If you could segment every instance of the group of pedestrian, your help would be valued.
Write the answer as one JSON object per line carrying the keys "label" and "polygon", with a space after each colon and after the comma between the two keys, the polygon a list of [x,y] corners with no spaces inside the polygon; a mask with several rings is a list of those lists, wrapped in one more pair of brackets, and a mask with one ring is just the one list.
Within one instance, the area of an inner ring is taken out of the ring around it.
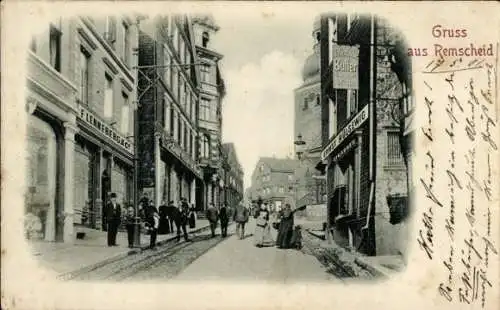
{"label": "group of pedestrian", "polygon": [[206,217],[209,222],[211,233],[212,239],[216,235],[215,231],[218,223],[220,220],[221,230],[221,236],[226,238],[227,234],[227,229],[229,221],[229,217],[228,212],[227,205],[224,203],[219,209],[215,208],[214,204],[210,203],[206,211]]}
{"label": "group of pedestrian", "polygon": [[[164,201],[157,209],[152,201],[146,194],[139,200],[139,215],[146,230],[150,235],[150,248],[154,249],[156,245],[157,234],[168,234],[174,232],[174,223],[177,231],[177,241],[180,241],[182,231],[183,236],[186,241],[190,241],[187,230],[187,226],[194,229],[196,226],[196,214],[193,204],[190,208],[186,198],[182,198],[177,207],[172,200],[167,205]],[[116,236],[122,220],[122,212],[120,204],[116,202],[117,195],[111,192],[110,200],[105,209],[105,214],[107,225],[107,242],[108,246],[117,246],[116,240]],[[133,206],[129,206],[126,210],[125,219],[125,225],[127,232],[128,246],[132,248],[134,241],[134,234],[136,222],[135,210]]]}
{"label": "group of pedestrian", "polygon": [[[271,223],[271,216],[269,206],[260,199],[257,202],[257,207],[254,216],[256,219],[256,224],[254,236],[254,245],[258,247],[276,246],[280,249],[287,249],[291,248],[300,249],[302,246],[302,239],[301,226],[299,225],[294,226],[294,215],[296,211],[303,210],[306,206],[292,210],[291,206],[288,202],[283,209],[278,212],[278,222]],[[271,234],[271,226],[278,230],[277,239],[274,241]]]}

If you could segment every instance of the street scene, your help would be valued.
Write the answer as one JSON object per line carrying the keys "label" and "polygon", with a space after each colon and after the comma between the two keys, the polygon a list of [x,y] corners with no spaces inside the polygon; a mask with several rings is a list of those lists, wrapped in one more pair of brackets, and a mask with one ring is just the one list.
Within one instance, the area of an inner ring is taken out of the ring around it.
{"label": "street scene", "polygon": [[286,283],[306,281],[344,283],[386,278],[405,269],[407,261],[408,223],[412,205],[413,111],[411,71],[403,35],[377,16],[352,14],[322,14],[296,22],[288,19],[254,17],[245,19],[228,16],[165,13],[157,16],[132,15],[100,17],[82,16],[55,19],[33,34],[27,51],[26,106],[27,121],[24,232],[28,247],[41,268],[52,271],[57,279],[68,281],[154,282],[161,281],[241,280]]}

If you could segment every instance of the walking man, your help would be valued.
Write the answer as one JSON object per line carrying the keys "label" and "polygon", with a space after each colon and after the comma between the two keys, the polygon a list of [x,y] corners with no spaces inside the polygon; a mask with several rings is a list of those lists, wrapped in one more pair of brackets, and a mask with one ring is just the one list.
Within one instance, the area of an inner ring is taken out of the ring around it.
{"label": "walking man", "polygon": [[244,239],[245,233],[245,225],[248,221],[249,219],[249,213],[247,208],[241,204],[237,205],[234,211],[233,219],[236,223],[236,231],[238,236],[240,240]]}
{"label": "walking man", "polygon": [[208,208],[206,211],[206,217],[209,222],[211,231],[211,236],[214,237],[215,237],[215,230],[217,225],[218,217],[217,211],[213,203],[210,203]]}
{"label": "walking man", "polygon": [[108,203],[106,210],[106,215],[108,226],[107,236],[107,240],[108,246],[117,246],[116,241],[116,237],[119,226],[121,222],[121,209],[120,205],[116,201],[116,197],[117,197],[116,193],[111,193],[110,198],[110,203]]}
{"label": "walking man", "polygon": [[128,241],[128,247],[131,248],[133,247],[134,232],[135,216],[134,208],[131,204],[127,209],[126,220],[126,226]]}
{"label": "walking man", "polygon": [[219,212],[219,217],[221,225],[221,232],[222,238],[225,238],[227,235],[227,230],[229,218],[228,213],[227,205],[225,202],[220,209]]}
{"label": "walking man", "polygon": [[185,242],[186,241],[190,241],[188,236],[187,229],[188,220],[189,212],[189,207],[187,203],[183,201],[179,202],[179,206],[176,223],[177,229],[177,241],[180,241],[181,232],[181,228],[182,230]]}

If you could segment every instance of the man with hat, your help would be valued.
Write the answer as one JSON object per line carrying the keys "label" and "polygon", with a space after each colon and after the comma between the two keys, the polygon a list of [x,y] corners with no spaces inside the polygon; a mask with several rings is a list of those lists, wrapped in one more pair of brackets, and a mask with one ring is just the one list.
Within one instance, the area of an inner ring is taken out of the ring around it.
{"label": "man with hat", "polygon": [[107,236],[107,240],[108,246],[117,246],[116,242],[116,238],[117,232],[121,222],[121,207],[116,201],[117,196],[116,193],[111,193],[110,197],[110,201],[106,208],[106,215],[108,226]]}

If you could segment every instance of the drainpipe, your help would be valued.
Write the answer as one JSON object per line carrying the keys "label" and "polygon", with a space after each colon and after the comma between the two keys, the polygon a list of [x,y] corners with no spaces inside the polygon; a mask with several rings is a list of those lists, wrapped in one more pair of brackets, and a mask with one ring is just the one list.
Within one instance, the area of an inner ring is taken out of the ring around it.
{"label": "drainpipe", "polygon": [[[366,220],[366,224],[362,227],[363,239],[366,239],[369,232],[369,227],[372,210],[374,191],[375,174],[374,171],[375,147],[374,142],[375,120],[375,90],[376,62],[376,24],[374,15],[371,15],[370,26],[371,29],[370,34],[370,79],[369,118],[369,168],[370,190],[370,194]],[[362,241],[360,245],[361,247]]]}

